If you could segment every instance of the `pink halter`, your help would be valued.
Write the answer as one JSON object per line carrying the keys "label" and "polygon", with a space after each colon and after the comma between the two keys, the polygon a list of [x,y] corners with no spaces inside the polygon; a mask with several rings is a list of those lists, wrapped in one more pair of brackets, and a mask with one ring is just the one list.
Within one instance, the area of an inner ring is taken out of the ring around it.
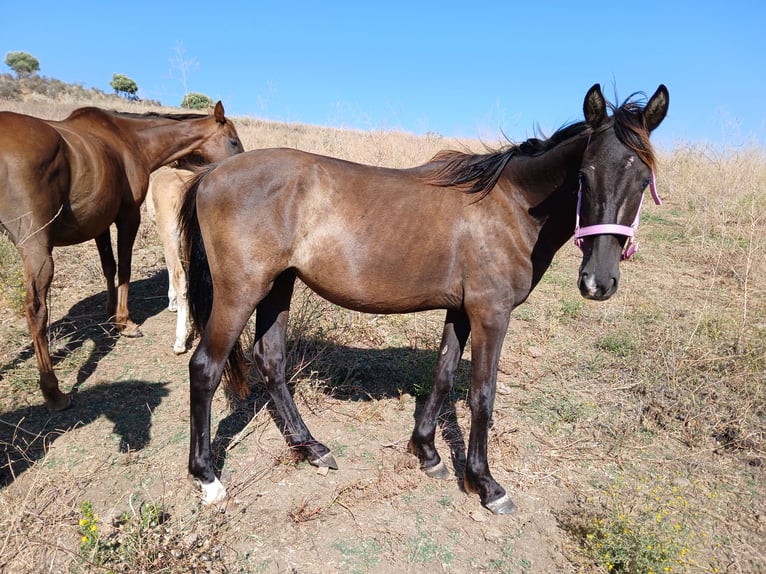
{"label": "pink halter", "polygon": [[[641,198],[636,216],[633,222],[630,226],[615,224],[597,224],[580,228],[580,216],[582,193],[582,179],[580,179],[578,194],[575,228],[575,238],[574,242],[578,247],[582,248],[582,238],[588,236],[605,234],[622,235],[628,238],[623,252],[621,256],[621,260],[628,260],[638,249],[638,243],[634,241],[635,233],[639,224],[641,208],[643,201],[643,193]],[[649,185],[652,197],[656,205],[661,205],[662,203],[656,189],[655,173],[652,171]]]}

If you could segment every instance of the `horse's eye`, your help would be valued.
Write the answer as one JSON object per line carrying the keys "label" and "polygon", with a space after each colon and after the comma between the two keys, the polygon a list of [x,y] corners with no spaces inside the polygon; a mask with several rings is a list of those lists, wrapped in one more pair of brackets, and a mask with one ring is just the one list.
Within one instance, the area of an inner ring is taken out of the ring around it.
{"label": "horse's eye", "polygon": [[238,140],[234,139],[230,139],[230,144],[231,146],[237,148],[239,144]]}
{"label": "horse's eye", "polygon": [[651,180],[652,179],[649,178],[645,179],[642,185],[642,190],[649,186],[651,182]]}

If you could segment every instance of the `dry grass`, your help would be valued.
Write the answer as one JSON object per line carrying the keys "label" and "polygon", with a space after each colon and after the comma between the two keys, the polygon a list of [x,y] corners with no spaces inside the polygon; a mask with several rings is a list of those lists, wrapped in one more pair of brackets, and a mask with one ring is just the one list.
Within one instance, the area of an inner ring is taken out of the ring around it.
{"label": "dry grass", "polygon": [[[689,146],[661,156],[658,184],[665,205],[646,207],[639,233],[643,250],[623,267],[622,291],[606,304],[581,300],[573,288],[579,256],[566,246],[530,300],[514,313],[503,352],[490,452],[493,474],[514,491],[521,516],[501,521],[485,517],[472,497],[461,497],[453,482],[441,487],[425,481],[405,449],[415,404],[426,388],[442,320],[440,312],[401,317],[368,316],[340,310],[301,290],[297,296],[291,324],[291,381],[300,408],[316,436],[324,438],[350,472],[323,484],[294,464],[268,414],[266,397],[259,393],[231,413],[217,400],[218,447],[237,507],[224,515],[199,511],[182,496],[187,432],[184,400],[153,402],[148,447],[118,452],[101,442],[123,432],[119,416],[105,406],[86,420],[57,418],[53,430],[38,407],[33,357],[19,352],[29,341],[19,318],[17,258],[0,242],[3,332],[0,345],[1,423],[5,454],[29,444],[27,469],[0,493],[0,570],[21,571],[288,571],[292,563],[300,571],[484,571],[758,572],[766,570],[763,548],[766,537],[766,262],[766,160],[762,150],[725,151]],[[288,146],[379,165],[403,167],[421,163],[446,146],[481,149],[479,144],[385,132],[359,132],[234,117],[246,148]],[[82,379],[80,393],[99,393],[102,385],[117,393],[120,381],[167,381],[183,390],[184,361],[161,360],[164,341],[156,340],[139,352],[117,343],[96,367],[77,375],[93,355],[86,352],[57,365],[63,377]],[[64,306],[104,290],[92,245],[56,251],[55,321],[68,314]],[[466,444],[469,415],[462,399],[470,356],[467,351],[458,390],[444,414],[440,451],[458,453]],[[111,555],[95,546],[82,550],[78,525],[86,499],[103,515],[104,541],[121,541],[124,552]],[[148,225],[136,245],[135,278],[142,281],[161,268],[161,251]],[[69,106],[18,103],[17,110],[47,117],[64,117]],[[159,524],[145,521],[136,497],[168,514]],[[133,366],[136,360],[157,363],[152,375]],[[128,490],[110,491],[123,475],[131,476]],[[123,408],[130,409],[132,395],[123,395]],[[88,437],[100,447],[89,454]]]}

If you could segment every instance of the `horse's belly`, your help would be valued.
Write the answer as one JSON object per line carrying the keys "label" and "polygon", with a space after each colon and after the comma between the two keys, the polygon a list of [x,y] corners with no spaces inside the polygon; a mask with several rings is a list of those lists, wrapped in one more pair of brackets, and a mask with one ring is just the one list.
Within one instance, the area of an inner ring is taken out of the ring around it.
{"label": "horse's belly", "polygon": [[432,309],[460,307],[462,302],[462,292],[458,285],[442,276],[421,277],[391,273],[351,271],[347,270],[333,273],[331,268],[323,267],[322,272],[316,273],[298,271],[298,277],[310,288],[324,298],[337,305],[357,311],[371,313],[405,313]]}
{"label": "horse's belly", "polygon": [[53,237],[55,246],[62,246],[78,244],[93,239],[108,229],[111,224],[115,220],[117,213],[117,207],[106,209],[108,206],[103,205],[96,209],[79,209],[74,211],[68,206],[62,207],[62,211],[53,223],[54,229]]}

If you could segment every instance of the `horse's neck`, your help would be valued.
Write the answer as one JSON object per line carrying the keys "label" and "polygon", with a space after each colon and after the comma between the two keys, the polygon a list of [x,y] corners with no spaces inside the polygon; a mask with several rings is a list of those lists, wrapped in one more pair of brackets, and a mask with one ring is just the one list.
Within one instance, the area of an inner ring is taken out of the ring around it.
{"label": "horse's neck", "polygon": [[562,143],[540,155],[522,157],[513,160],[513,179],[520,190],[528,199],[530,205],[552,205],[554,196],[564,193],[576,185],[586,141],[579,138],[573,138]]}
{"label": "horse's neck", "polygon": [[193,151],[200,142],[200,133],[194,124],[195,120],[182,121],[164,120],[144,129],[140,129],[136,133],[145,156],[149,162],[151,171],[181,158]]}
{"label": "horse's neck", "polygon": [[529,212],[538,222],[538,236],[531,256],[533,261],[533,287],[538,282],[551,263],[554,255],[572,236],[574,232],[578,177],[586,142],[583,138],[577,138],[571,141],[563,142],[540,156],[526,157],[516,166],[514,176],[517,186],[525,196],[529,207]]}

